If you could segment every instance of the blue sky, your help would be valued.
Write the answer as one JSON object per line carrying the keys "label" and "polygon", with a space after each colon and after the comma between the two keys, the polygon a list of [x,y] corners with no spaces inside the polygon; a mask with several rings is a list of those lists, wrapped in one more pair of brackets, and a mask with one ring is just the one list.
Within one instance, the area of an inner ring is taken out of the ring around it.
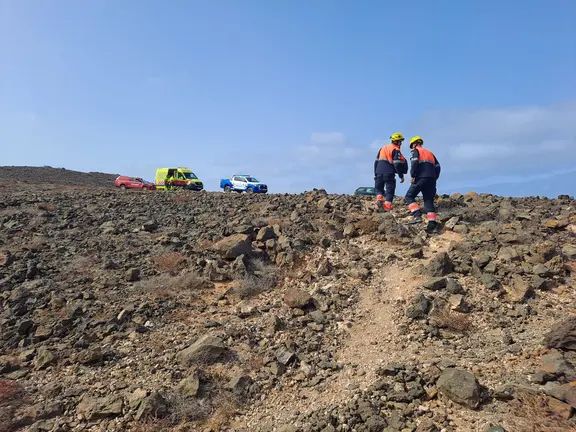
{"label": "blue sky", "polygon": [[[442,163],[443,173],[438,186],[440,193],[473,190],[508,195],[539,195],[575,194],[576,155],[576,4],[573,0],[437,1],[251,0],[0,0],[0,165],[48,165],[86,171],[100,171],[153,178],[156,167],[176,165],[191,167],[211,191],[218,187],[218,178],[245,171],[268,183],[271,192],[298,192],[321,186],[330,192],[351,193],[357,186],[373,184],[373,162],[378,149],[394,131],[407,136],[420,135]],[[405,192],[408,182],[398,186],[398,195]]]}

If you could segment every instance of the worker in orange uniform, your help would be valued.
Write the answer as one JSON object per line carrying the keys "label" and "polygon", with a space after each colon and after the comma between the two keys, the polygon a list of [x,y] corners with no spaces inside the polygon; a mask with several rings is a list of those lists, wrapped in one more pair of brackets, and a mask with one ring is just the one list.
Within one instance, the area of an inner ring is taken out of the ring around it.
{"label": "worker in orange uniform", "polygon": [[408,205],[409,210],[413,216],[411,223],[422,223],[422,214],[418,204],[415,201],[418,194],[422,192],[424,204],[424,208],[427,213],[427,218],[428,224],[425,230],[429,233],[433,231],[437,226],[436,216],[434,203],[437,181],[440,175],[441,169],[440,165],[435,155],[430,150],[423,148],[423,140],[420,136],[416,136],[411,139],[410,144],[411,154],[410,158],[411,162],[410,172],[411,180],[411,185],[406,194],[405,201]]}
{"label": "worker in orange uniform", "polygon": [[404,183],[404,176],[408,170],[408,164],[400,149],[405,137],[400,133],[395,133],[390,136],[391,143],[383,146],[379,151],[374,165],[375,183],[375,187],[377,195],[377,210],[383,209],[389,212],[392,208],[392,203],[395,195],[396,183],[395,175],[397,174],[400,178],[400,182]]}

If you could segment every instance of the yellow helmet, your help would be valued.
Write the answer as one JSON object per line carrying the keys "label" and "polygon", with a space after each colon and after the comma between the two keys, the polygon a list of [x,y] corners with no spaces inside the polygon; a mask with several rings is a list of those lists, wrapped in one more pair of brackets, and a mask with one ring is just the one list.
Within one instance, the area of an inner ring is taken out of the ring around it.
{"label": "yellow helmet", "polygon": [[412,148],[413,145],[418,143],[423,144],[423,139],[419,136],[414,136],[410,141],[410,147]]}
{"label": "yellow helmet", "polygon": [[390,140],[393,141],[402,141],[404,140],[404,136],[400,133],[394,133],[390,136]]}

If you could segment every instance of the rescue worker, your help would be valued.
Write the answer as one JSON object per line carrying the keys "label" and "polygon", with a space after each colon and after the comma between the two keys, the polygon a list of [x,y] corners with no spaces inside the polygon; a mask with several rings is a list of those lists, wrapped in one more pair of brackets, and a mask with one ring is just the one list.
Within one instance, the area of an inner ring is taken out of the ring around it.
{"label": "rescue worker", "polygon": [[405,197],[405,201],[413,217],[412,224],[422,223],[422,213],[419,206],[415,201],[418,194],[422,192],[424,204],[424,208],[427,213],[427,223],[426,232],[431,233],[437,226],[435,208],[434,203],[437,181],[440,175],[441,169],[440,165],[435,155],[430,150],[423,148],[423,139],[419,136],[415,136],[410,140],[411,157],[410,155],[411,165],[410,169],[411,183]]}
{"label": "rescue worker", "polygon": [[383,146],[378,153],[374,165],[375,183],[375,187],[377,195],[377,210],[383,209],[389,212],[392,208],[392,203],[395,195],[396,183],[395,175],[397,174],[400,178],[400,182],[404,183],[404,176],[408,170],[408,164],[400,149],[405,137],[400,133],[395,133],[390,136],[391,143]]}
{"label": "rescue worker", "polygon": [[168,174],[165,180],[165,184],[166,190],[172,190],[174,186],[173,180],[174,182],[174,177],[169,175]]}

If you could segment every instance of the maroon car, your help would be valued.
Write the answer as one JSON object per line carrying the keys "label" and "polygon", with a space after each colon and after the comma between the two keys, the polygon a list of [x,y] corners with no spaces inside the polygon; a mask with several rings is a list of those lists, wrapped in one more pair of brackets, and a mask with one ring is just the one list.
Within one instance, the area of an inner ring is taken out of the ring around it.
{"label": "maroon car", "polygon": [[121,189],[134,189],[151,190],[155,190],[156,186],[152,183],[146,181],[141,178],[137,177],[119,176],[115,181],[115,186]]}

